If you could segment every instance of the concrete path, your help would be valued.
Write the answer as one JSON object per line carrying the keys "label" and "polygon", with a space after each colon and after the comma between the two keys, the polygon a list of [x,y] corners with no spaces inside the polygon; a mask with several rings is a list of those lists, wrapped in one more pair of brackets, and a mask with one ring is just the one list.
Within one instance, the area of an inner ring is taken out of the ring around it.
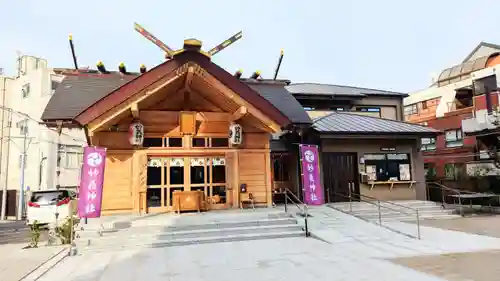
{"label": "concrete path", "polygon": [[[293,238],[197,245],[167,248],[127,250],[101,253],[91,253],[64,259],[59,265],[42,277],[40,281],[127,280],[165,280],[176,281],[219,280],[289,280],[378,280],[382,281],[405,280],[431,281],[448,280],[449,275],[441,275],[425,270],[402,258],[449,255],[454,253],[500,249],[500,239],[422,226],[422,240],[413,239],[326,207],[311,207],[309,225],[312,233],[322,240],[307,238]],[[414,224],[400,223],[394,227],[407,228],[415,228]]]}
{"label": "concrete path", "polygon": [[34,249],[22,249],[26,244],[6,244],[4,245],[0,245],[0,281],[19,281],[31,273],[62,251],[63,247],[42,247]]}

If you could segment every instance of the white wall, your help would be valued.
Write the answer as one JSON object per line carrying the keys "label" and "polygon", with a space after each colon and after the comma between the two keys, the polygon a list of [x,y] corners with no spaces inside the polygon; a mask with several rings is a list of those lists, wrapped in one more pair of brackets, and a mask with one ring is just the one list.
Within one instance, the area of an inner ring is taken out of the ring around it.
{"label": "white wall", "polygon": [[[16,112],[26,113],[30,118],[18,113],[13,113],[11,127],[6,129],[6,140],[3,144],[2,157],[5,164],[1,166],[0,186],[5,186],[5,178],[8,174],[7,189],[19,189],[22,172],[19,165],[24,143],[24,136],[15,124],[28,118],[27,153],[26,167],[24,172],[25,182],[25,187],[29,186],[31,190],[38,189],[55,188],[56,180],[57,146],[57,133],[43,125],[38,123],[45,108],[53,93],[52,81],[60,81],[63,77],[55,74],[47,66],[47,61],[25,55],[19,63],[21,67],[20,76],[9,81],[6,93],[6,107],[12,108]],[[64,130],[60,140],[62,144],[83,146],[85,142],[84,132],[80,130]],[[77,186],[79,181],[79,169],[62,169],[60,176],[60,186]],[[27,97],[23,97],[22,89],[24,84],[29,84],[29,93]],[[7,153],[9,160],[7,165]]]}

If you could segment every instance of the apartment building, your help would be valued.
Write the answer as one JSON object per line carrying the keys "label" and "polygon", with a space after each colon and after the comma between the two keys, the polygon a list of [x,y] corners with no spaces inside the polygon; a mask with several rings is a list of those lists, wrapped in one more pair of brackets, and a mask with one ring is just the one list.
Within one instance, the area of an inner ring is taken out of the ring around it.
{"label": "apartment building", "polygon": [[[427,177],[456,182],[463,182],[464,177],[474,177],[476,174],[471,167],[484,158],[489,159],[488,147],[495,146],[489,139],[497,140],[496,136],[488,137],[488,141],[479,140],[478,135],[484,134],[486,129],[495,127],[489,122],[498,103],[497,84],[495,72],[500,62],[500,45],[481,42],[461,63],[445,69],[432,81],[432,85],[426,89],[412,93],[404,101],[404,110],[405,120],[438,129],[445,133],[434,138],[423,138],[421,149],[423,151]],[[457,183],[455,187],[460,187]]]}
{"label": "apartment building", "polygon": [[383,90],[340,85],[312,83],[295,83],[286,87],[289,92],[295,97],[304,108],[312,119],[325,116],[333,112],[348,112],[352,114],[356,114],[395,120],[403,120],[403,98],[407,96],[407,93],[402,93]]}
{"label": "apartment building", "polygon": [[[39,190],[55,188],[57,183],[56,175],[57,157],[57,151],[60,150],[61,171],[58,184],[62,187],[77,187],[79,180],[79,176],[82,153],[82,146],[85,142],[85,138],[81,130],[63,130],[60,139],[55,131],[40,123],[40,118],[53,93],[58,86],[63,76],[53,69],[49,68],[46,60],[30,56],[21,56],[17,61],[17,75],[13,77],[0,77],[1,110],[0,114],[2,130],[0,132],[1,143],[0,150],[1,165],[0,170],[0,189],[14,190],[17,198],[22,184],[25,190]],[[12,207],[13,195],[9,195],[10,216],[15,207]],[[24,166],[24,170],[20,167]]]}

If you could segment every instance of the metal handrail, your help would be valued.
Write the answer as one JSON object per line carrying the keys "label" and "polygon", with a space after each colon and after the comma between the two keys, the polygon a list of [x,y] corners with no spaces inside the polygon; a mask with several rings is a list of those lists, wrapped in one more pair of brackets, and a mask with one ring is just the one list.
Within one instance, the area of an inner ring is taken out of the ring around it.
{"label": "metal handrail", "polygon": [[456,194],[458,198],[458,202],[460,211],[460,215],[463,217],[465,216],[463,207],[462,205],[461,194],[475,194],[475,192],[468,191],[464,190],[459,190],[452,188],[446,186],[440,183],[436,182],[427,182],[427,188],[430,188],[429,185],[434,185],[441,190],[441,194],[442,204],[443,209],[446,208],[445,205],[445,196],[443,190],[446,190],[452,192]]}
{"label": "metal handrail", "polygon": [[[304,215],[304,228],[306,237],[310,237],[310,233],[308,227],[308,209],[307,205],[300,200],[296,195],[287,188],[286,187],[282,187],[284,191],[285,198],[285,212],[288,212],[288,206],[287,208],[288,200],[289,200],[293,202],[296,206]],[[288,194],[291,194],[295,202],[290,198]],[[300,206],[301,204],[303,207],[302,209]],[[300,203],[295,203],[298,202]]]}
{"label": "metal handrail", "polygon": [[[371,200],[377,200],[384,203],[390,205],[400,207],[414,211],[418,210],[418,209],[407,206],[400,204],[399,204],[389,201],[380,200],[374,197],[369,196],[355,193],[351,192],[351,196],[357,196],[367,198]],[[403,212],[399,210],[398,210],[396,211]],[[385,208],[389,208],[389,209],[391,208],[387,207]]]}
{"label": "metal handrail", "polygon": [[[352,213],[352,208],[353,194],[359,197],[359,201],[362,202],[377,206],[378,218],[378,224],[390,230],[412,238],[421,239],[420,222],[420,218],[419,209],[413,208],[398,204],[387,201],[376,199],[376,198],[364,195],[352,193],[353,192],[349,191],[349,195],[341,194],[342,193],[333,192],[333,194],[349,199],[349,213]],[[411,213],[395,209],[385,206],[381,203],[403,207],[416,211],[415,212],[417,227],[417,234],[416,236],[406,233],[405,233],[382,224],[382,216],[381,209],[382,207],[402,214],[413,215],[413,213]],[[371,198],[371,200],[366,200],[361,197]]]}

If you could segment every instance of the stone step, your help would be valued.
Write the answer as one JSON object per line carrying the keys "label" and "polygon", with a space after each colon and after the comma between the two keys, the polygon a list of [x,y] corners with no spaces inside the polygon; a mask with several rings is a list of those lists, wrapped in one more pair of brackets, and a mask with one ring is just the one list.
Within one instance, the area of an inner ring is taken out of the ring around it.
{"label": "stone step", "polygon": [[84,225],[82,230],[77,231],[77,236],[81,238],[88,238],[105,236],[116,235],[116,233],[122,233],[125,235],[132,235],[136,233],[147,233],[151,235],[168,232],[190,231],[201,230],[212,230],[210,229],[218,230],[226,228],[248,227],[269,226],[275,226],[297,224],[297,220],[294,218],[278,218],[274,219],[264,219],[252,221],[229,221],[208,223],[196,224],[174,225],[162,225],[158,224],[139,226],[132,226],[128,228],[110,228],[102,230],[97,230],[93,228],[89,230],[86,230]]}
{"label": "stone step", "polygon": [[124,232],[118,232],[113,235],[96,238],[77,238],[75,242],[81,246],[94,246],[126,244],[134,244],[138,241],[152,243],[156,241],[163,240],[189,239],[194,238],[201,238],[217,236],[225,236],[246,234],[255,233],[264,234],[280,232],[301,231],[302,227],[297,224],[291,224],[287,225],[256,226],[248,227],[240,227],[216,229],[201,229],[195,230],[173,231],[162,232],[155,234],[147,232],[133,234]]}
{"label": "stone step", "polygon": [[78,253],[93,252],[98,252],[118,250],[126,249],[128,250],[136,248],[154,248],[169,247],[190,245],[197,244],[219,243],[255,240],[273,239],[297,237],[304,236],[304,232],[302,230],[292,231],[269,233],[253,233],[245,234],[223,235],[207,237],[187,238],[164,240],[160,240],[152,242],[134,241],[134,244],[118,245],[104,245],[100,246],[78,247]]}

